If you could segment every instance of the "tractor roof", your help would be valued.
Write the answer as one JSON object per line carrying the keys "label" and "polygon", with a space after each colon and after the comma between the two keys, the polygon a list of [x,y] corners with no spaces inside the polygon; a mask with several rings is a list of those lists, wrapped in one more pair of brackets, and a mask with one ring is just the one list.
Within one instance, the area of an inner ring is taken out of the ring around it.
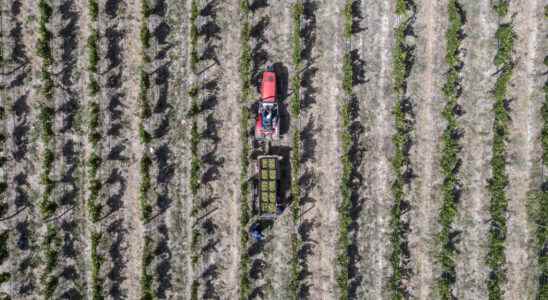
{"label": "tractor roof", "polygon": [[276,100],[276,74],[273,72],[267,71],[263,73],[261,88],[261,93],[262,101],[269,102],[275,102]]}

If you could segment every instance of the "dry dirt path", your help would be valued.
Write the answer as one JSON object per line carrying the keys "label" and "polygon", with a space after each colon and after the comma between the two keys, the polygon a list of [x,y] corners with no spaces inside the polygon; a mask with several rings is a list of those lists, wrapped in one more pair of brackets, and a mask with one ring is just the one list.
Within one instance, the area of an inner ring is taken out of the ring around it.
{"label": "dry dirt path", "polygon": [[160,48],[159,53],[165,53],[163,60],[166,62],[161,69],[167,76],[159,89],[160,96],[166,97],[167,107],[162,113],[164,121],[169,124],[169,130],[163,135],[157,156],[160,161],[158,168],[158,180],[164,189],[164,195],[168,200],[165,222],[167,227],[167,232],[161,231],[169,250],[161,255],[165,257],[156,272],[162,272],[169,280],[169,285],[164,286],[166,299],[186,299],[188,291],[188,256],[186,223],[191,207],[185,202],[189,178],[186,166],[189,155],[188,141],[186,137],[187,130],[182,129],[181,126],[187,117],[188,103],[184,86],[188,69],[186,61],[188,30],[186,1],[170,0],[167,1],[158,1],[166,8],[164,23],[158,23],[155,31],[159,37],[165,36],[165,41]]}
{"label": "dry dirt path", "polygon": [[310,299],[333,299],[337,297],[338,293],[335,277],[335,270],[337,250],[338,222],[337,213],[341,198],[339,188],[341,170],[340,161],[340,128],[339,108],[338,104],[343,96],[342,87],[342,70],[340,66],[343,60],[344,47],[343,32],[343,20],[342,16],[344,5],[342,1],[326,1],[317,1],[316,18],[316,43],[311,54],[314,60],[314,67],[318,69],[310,86],[314,90],[313,101],[303,113],[302,124],[314,123],[314,128],[311,133],[304,130],[303,135],[312,134],[316,145],[313,153],[302,153],[313,156],[303,164],[303,170],[311,176],[312,185],[308,193],[307,206],[304,210],[303,223],[311,224],[309,239],[313,244],[307,259],[309,273],[309,289]]}
{"label": "dry dirt path", "polygon": [[537,254],[534,233],[528,219],[527,205],[532,192],[537,191],[541,185],[541,166],[542,150],[539,136],[542,129],[542,119],[541,108],[544,101],[543,84],[543,60],[546,53],[546,33],[545,20],[543,14],[545,1],[535,0],[521,1],[511,1],[510,14],[516,14],[513,20],[516,36],[514,47],[514,57],[516,64],[514,71],[514,75],[508,95],[513,100],[510,105],[510,113],[511,123],[509,128],[507,170],[509,176],[508,197],[508,231],[505,250],[507,267],[506,271],[509,275],[505,288],[505,299],[534,298],[538,279],[536,272],[532,272],[537,262]]}
{"label": "dry dirt path", "polygon": [[[233,78],[238,78],[240,47],[239,39],[240,33],[239,23],[240,14],[238,1],[233,0],[213,5],[214,18],[210,17],[210,22],[218,26],[219,32],[213,36],[208,44],[214,46],[215,57],[204,61],[203,66],[213,66],[204,71],[202,84],[210,83],[214,85],[209,91],[209,96],[204,98],[203,107],[207,109],[204,115],[204,131],[208,150],[205,159],[204,182],[212,203],[203,214],[208,214],[212,224],[215,224],[215,242],[207,263],[210,267],[211,274],[206,274],[206,279],[211,282],[207,292],[217,297],[231,299],[238,298],[240,251],[246,251],[238,248],[240,244],[239,217],[239,201],[240,185],[239,177],[241,145],[239,131],[240,110],[235,108],[240,107],[240,84]],[[214,0],[207,3],[213,4]]]}
{"label": "dry dirt path", "polygon": [[445,80],[444,74],[448,70],[445,61],[445,35],[447,28],[447,1],[416,1],[417,7],[416,23],[414,27],[417,38],[416,45],[416,60],[409,79],[409,91],[414,107],[415,120],[414,143],[410,153],[410,159],[415,176],[411,183],[411,190],[409,220],[410,231],[409,235],[410,265],[412,272],[408,287],[411,296],[420,299],[428,299],[435,298],[435,279],[438,273],[435,260],[438,228],[438,213],[441,202],[440,186],[442,182],[440,166],[439,167],[441,138],[444,128],[444,122],[441,114],[445,101],[442,90]]}
{"label": "dry dirt path", "polygon": [[389,226],[390,214],[390,188],[393,178],[390,160],[390,154],[392,150],[392,137],[394,133],[394,122],[391,114],[394,97],[392,86],[391,74],[394,18],[393,17],[394,5],[388,1],[361,1],[361,11],[363,15],[362,32],[356,37],[354,42],[363,56],[366,65],[365,70],[365,84],[354,89],[361,102],[360,109],[360,115],[365,127],[364,144],[366,151],[360,171],[364,178],[365,184],[361,187],[360,194],[364,200],[361,218],[361,230],[359,234],[357,247],[362,259],[359,269],[362,274],[361,286],[357,290],[358,295],[370,299],[389,298],[386,288],[391,273],[387,248],[390,230]]}
{"label": "dry dirt path", "polygon": [[466,37],[462,43],[464,66],[462,72],[462,94],[461,101],[464,114],[459,120],[463,131],[461,156],[463,163],[460,174],[463,187],[461,201],[458,206],[457,229],[461,230],[461,240],[457,246],[456,268],[457,276],[455,288],[458,298],[467,299],[483,299],[487,298],[486,282],[488,274],[485,260],[487,252],[487,238],[489,214],[489,194],[487,188],[487,181],[490,176],[490,169],[493,117],[493,97],[491,92],[495,83],[493,58],[496,52],[495,32],[497,27],[497,18],[488,1],[463,0],[462,5],[467,17],[467,22],[463,27]]}
{"label": "dry dirt path", "polygon": [[125,125],[128,130],[124,136],[127,140],[127,148],[129,159],[124,166],[127,176],[127,191],[122,198],[124,206],[124,222],[128,228],[127,245],[127,261],[126,268],[127,279],[126,286],[128,299],[140,299],[141,292],[142,254],[145,229],[140,218],[141,212],[139,205],[139,189],[141,178],[139,170],[140,159],[145,151],[151,151],[144,148],[138,137],[138,126],[139,119],[134,116],[139,115],[139,79],[137,75],[142,61],[141,54],[142,49],[139,36],[139,31],[141,19],[141,2],[137,0],[127,0],[125,12],[125,35],[121,43],[126,71],[122,76],[122,88],[125,94],[124,100],[124,114],[127,121]]}

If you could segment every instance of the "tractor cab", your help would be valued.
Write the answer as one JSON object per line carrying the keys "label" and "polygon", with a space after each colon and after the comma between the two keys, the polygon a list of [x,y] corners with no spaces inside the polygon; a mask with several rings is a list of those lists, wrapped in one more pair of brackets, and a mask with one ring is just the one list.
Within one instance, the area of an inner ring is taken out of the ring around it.
{"label": "tractor cab", "polygon": [[278,110],[277,105],[275,105],[271,103],[262,103],[259,108],[259,120],[260,120],[263,131],[271,132],[271,131],[275,130],[274,125],[276,125],[278,117]]}
{"label": "tractor cab", "polygon": [[267,71],[263,72],[260,91],[261,91],[261,99],[258,106],[258,111],[255,129],[255,138],[260,141],[264,141],[277,140],[279,137],[279,114],[276,90],[276,74],[270,66]]}

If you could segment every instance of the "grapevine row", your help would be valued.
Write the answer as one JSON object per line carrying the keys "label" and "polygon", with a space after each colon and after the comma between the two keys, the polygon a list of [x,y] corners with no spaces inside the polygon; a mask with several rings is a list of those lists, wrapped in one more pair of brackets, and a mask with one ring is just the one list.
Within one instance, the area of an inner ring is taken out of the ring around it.
{"label": "grapevine row", "polygon": [[[537,299],[548,299],[548,181],[545,174],[543,181],[540,199],[538,214],[535,219],[537,226],[536,235],[539,255],[538,260],[539,270],[540,272],[538,280],[539,284],[538,289]],[[542,108],[543,126],[541,140],[542,138],[543,156],[543,166],[544,170],[548,169],[548,80],[544,84],[544,103]],[[545,19],[548,19],[548,4],[544,8],[544,12]],[[548,56],[545,56],[544,61],[545,67],[548,67]]]}
{"label": "grapevine row", "polygon": [[251,284],[249,276],[250,268],[250,258],[247,251],[249,239],[246,228],[250,218],[249,198],[250,194],[250,187],[248,181],[249,158],[251,149],[248,139],[250,113],[247,107],[251,92],[252,70],[252,54],[250,40],[251,36],[250,11],[248,0],[240,0],[241,33],[240,34],[241,51],[240,58],[240,78],[242,86],[241,95],[240,130],[240,136],[242,147],[241,151],[240,184],[240,249],[242,249],[240,257],[240,300],[248,299],[251,292]]}
{"label": "grapevine row", "polygon": [[407,245],[405,226],[402,220],[403,208],[406,204],[404,190],[410,169],[409,148],[411,144],[411,137],[412,125],[409,119],[408,106],[409,104],[406,99],[408,73],[414,60],[412,47],[406,43],[406,35],[413,24],[415,9],[414,1],[408,0],[397,0],[396,5],[396,14],[401,20],[395,31],[395,46],[393,52],[393,66],[394,88],[396,99],[393,111],[396,132],[392,139],[395,148],[395,152],[391,162],[395,178],[391,189],[394,202],[391,211],[390,225],[392,230],[390,239],[392,249],[390,260],[393,272],[390,279],[390,287],[392,294],[392,299],[403,299],[405,295],[402,279],[405,275],[404,255]]}
{"label": "grapevine row", "polygon": [[448,6],[449,26],[446,35],[446,63],[449,68],[443,91],[446,100],[446,104],[442,114],[447,124],[443,134],[441,164],[443,180],[442,191],[442,205],[439,217],[439,222],[442,228],[439,234],[439,239],[441,246],[440,253],[441,273],[438,279],[440,299],[453,299],[453,289],[456,278],[455,261],[456,251],[454,237],[455,230],[453,225],[457,212],[460,184],[458,177],[459,159],[459,144],[458,105],[460,82],[460,71],[462,63],[459,58],[464,13],[461,8],[458,0],[450,0]]}
{"label": "grapevine row", "polygon": [[38,56],[42,58],[41,75],[42,84],[41,89],[41,93],[45,101],[41,104],[39,117],[40,121],[41,137],[44,149],[42,161],[42,172],[40,181],[44,188],[39,206],[43,216],[47,218],[51,217],[56,211],[58,207],[57,203],[51,199],[53,191],[55,187],[55,181],[50,177],[52,170],[55,157],[54,150],[54,131],[53,126],[55,112],[54,108],[53,91],[54,85],[52,77],[51,69],[53,61],[50,43],[52,35],[48,28],[48,24],[52,14],[53,10],[49,0],[39,0],[39,7],[38,49]]}
{"label": "grapevine row", "polygon": [[[505,263],[504,244],[506,237],[507,229],[506,216],[508,201],[505,190],[508,183],[508,177],[506,173],[506,143],[509,119],[508,104],[506,93],[513,69],[512,53],[515,34],[510,23],[502,23],[495,33],[498,47],[494,62],[499,71],[494,90],[495,103],[494,108],[495,117],[493,128],[494,135],[493,139],[491,167],[492,175],[489,181],[488,189],[490,193],[490,225],[488,237],[488,243],[487,264],[490,270],[490,275],[487,281],[489,299],[500,299],[503,294],[502,285],[505,279],[505,272],[504,267]],[[508,13],[508,1],[500,0],[495,6],[496,11],[500,18],[504,18]]]}
{"label": "grapevine row", "polygon": [[[295,74],[292,78],[292,85],[293,95],[291,101],[291,119],[295,121],[293,126],[291,162],[291,171],[292,169],[291,179],[292,215],[294,226],[300,225],[301,203],[301,191],[299,183],[300,173],[300,163],[301,155],[300,150],[301,136],[300,127],[297,122],[300,118],[301,100],[301,77],[299,71],[302,67],[301,62],[302,58],[301,25],[301,20],[304,11],[304,7],[302,1],[298,1],[293,5],[292,12],[293,21],[292,46],[292,63]],[[302,242],[296,229],[292,234],[291,241],[292,249],[290,290],[292,299],[299,299],[299,283],[300,279],[299,252],[302,246]]]}
{"label": "grapevine row", "polygon": [[[44,188],[39,204],[40,211],[44,219],[50,218],[57,211],[58,205],[52,198],[52,194],[55,187],[55,180],[51,178],[52,169],[55,158],[54,127],[55,112],[53,95],[54,91],[54,85],[51,70],[53,62],[52,51],[50,44],[52,38],[52,34],[47,27],[53,12],[50,0],[40,0],[38,4],[39,9],[38,32],[38,56],[42,59],[41,72],[41,94],[44,99],[40,106],[39,118],[40,122],[41,140],[43,145],[42,172],[40,177],[40,181]],[[56,225],[49,223],[47,227],[46,235],[39,248],[43,251],[45,267],[40,277],[40,281],[44,298],[52,298],[59,283],[59,277],[53,273],[58,262],[61,243]]]}
{"label": "grapevine row", "polygon": [[[0,235],[0,265],[3,265],[9,257],[9,251],[8,247],[9,239],[9,231],[5,230],[7,231],[3,231]],[[0,285],[10,280],[11,274],[8,272],[3,272],[1,273],[0,274]]]}
{"label": "grapevine row", "polygon": [[[3,217],[7,213],[9,208],[6,195],[7,185],[6,179],[7,177],[5,165],[7,161],[6,154],[6,145],[5,141],[7,140],[5,129],[5,122],[6,114],[5,116],[6,102],[7,99],[4,95],[5,86],[0,86],[3,99],[0,108],[0,121],[2,124],[0,130],[0,165],[2,178],[0,178],[0,217]],[[8,244],[9,242],[9,231],[7,230],[0,233],[0,266],[4,264],[9,256]],[[3,74],[5,74],[5,69],[4,67],[6,62],[4,57],[3,32],[0,32],[0,66]],[[2,272],[0,275],[0,285],[7,283],[12,275],[8,272]],[[2,16],[3,10],[0,10],[0,22],[2,22],[3,14]],[[0,295],[1,298],[5,295]]]}
{"label": "grapevine row", "polygon": [[[140,141],[143,146],[143,150],[140,162],[140,175],[141,179],[140,183],[139,198],[142,222],[146,225],[150,222],[153,208],[149,196],[152,186],[150,174],[152,165],[152,159],[148,153],[149,145],[152,139],[152,135],[147,130],[145,125],[152,113],[151,106],[149,102],[150,80],[150,75],[146,72],[146,67],[150,61],[147,51],[151,46],[151,34],[148,28],[149,24],[149,18],[152,13],[152,8],[148,0],[141,0],[141,9],[140,40],[142,49],[141,58],[141,64],[139,72],[139,84],[140,88],[139,95],[140,119],[139,126],[139,135]],[[151,300],[155,298],[155,294],[153,288],[153,276],[150,271],[152,260],[152,240],[145,235],[143,243],[140,286],[141,284],[141,299],[146,300]]]}
{"label": "grapevine row", "polygon": [[139,197],[141,210],[141,217],[144,223],[149,223],[152,211],[152,206],[148,197],[151,187],[150,169],[152,161],[146,151],[151,141],[152,137],[145,127],[146,120],[151,117],[151,109],[148,96],[150,88],[150,75],[146,72],[145,67],[151,61],[145,50],[150,48],[150,44],[151,34],[148,28],[148,19],[152,12],[148,0],[141,0],[141,23],[140,34],[141,46],[143,47],[142,54],[142,60],[139,72],[139,84],[140,88],[139,97],[140,114],[139,133],[140,141],[145,150],[142,155],[140,162],[140,174],[141,178],[140,187],[140,193]]}
{"label": "grapevine row", "polygon": [[[0,167],[1,171],[0,186],[0,217],[2,217],[7,213],[9,208],[6,194],[7,188],[7,172],[6,165],[7,159],[6,154],[7,150],[5,145],[7,140],[6,131],[6,106],[7,98],[4,93],[6,86],[0,86],[0,90],[2,93],[2,102],[0,108],[0,120],[1,124],[0,133]],[[0,66],[3,74],[5,74],[5,65],[6,61],[4,56],[4,52],[3,37],[4,32],[0,32]],[[3,20],[3,11],[0,11],[0,22],[4,21]]]}
{"label": "grapevine row", "polygon": [[341,147],[342,156],[341,154],[342,173],[340,186],[341,192],[341,203],[339,207],[339,228],[337,266],[337,281],[340,291],[340,299],[347,299],[349,290],[349,274],[350,258],[349,254],[351,242],[350,235],[352,199],[352,193],[351,180],[353,165],[350,152],[352,148],[353,142],[351,131],[351,110],[350,101],[353,96],[353,70],[351,54],[351,46],[353,15],[353,0],[347,0],[344,9],[344,37],[347,46],[343,58],[343,87],[344,95],[341,100],[340,110],[341,120],[341,139],[342,143]]}
{"label": "grapevine row", "polygon": [[[198,192],[200,185],[200,181],[201,161],[198,147],[200,142],[200,135],[198,125],[199,103],[199,89],[197,83],[193,84],[188,93],[191,101],[191,105],[189,115],[191,118],[191,135],[190,139],[191,149],[191,162],[190,187],[192,195],[192,208],[191,215],[195,219],[198,215],[200,204]],[[193,73],[197,73],[197,66],[199,62],[198,49],[198,37],[197,18],[199,14],[198,1],[192,0],[191,5],[190,28],[190,65]],[[193,225],[191,239],[191,262],[193,270],[197,270],[200,256],[200,244],[202,239],[202,235],[199,229]],[[198,299],[199,280],[199,276],[194,276],[191,286],[191,299],[194,300]]]}
{"label": "grapevine row", "polygon": [[[102,163],[100,144],[102,138],[100,128],[100,105],[97,96],[99,90],[98,77],[98,64],[99,60],[98,43],[99,36],[97,28],[98,24],[99,6],[97,0],[89,0],[88,5],[88,10],[90,18],[90,34],[87,41],[89,81],[88,90],[90,95],[88,129],[89,129],[88,140],[91,146],[91,152],[87,160],[88,174],[89,195],[87,201],[87,205],[90,221],[94,223],[98,222],[101,215],[103,205],[98,202],[99,194],[102,187],[102,182],[98,175],[98,171]],[[100,271],[103,258],[98,252],[98,248],[101,240],[101,233],[92,227],[90,234],[91,244],[90,242],[91,278],[91,299],[98,300],[104,299]]]}

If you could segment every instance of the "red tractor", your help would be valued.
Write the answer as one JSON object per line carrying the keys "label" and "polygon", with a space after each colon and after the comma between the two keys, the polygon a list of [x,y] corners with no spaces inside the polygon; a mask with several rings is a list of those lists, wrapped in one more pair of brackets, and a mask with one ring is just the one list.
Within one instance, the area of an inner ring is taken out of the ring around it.
{"label": "red tractor", "polygon": [[265,141],[268,143],[273,140],[279,140],[279,116],[278,101],[276,91],[277,86],[276,83],[276,74],[270,65],[265,72],[263,72],[260,91],[261,93],[261,99],[258,106],[258,112],[255,129],[255,139],[259,141]]}

